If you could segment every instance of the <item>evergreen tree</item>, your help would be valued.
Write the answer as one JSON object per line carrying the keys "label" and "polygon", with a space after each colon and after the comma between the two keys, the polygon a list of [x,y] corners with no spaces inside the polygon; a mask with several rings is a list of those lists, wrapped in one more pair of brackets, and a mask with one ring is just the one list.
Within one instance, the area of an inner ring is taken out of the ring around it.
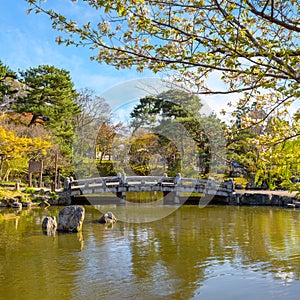
{"label": "evergreen tree", "polygon": [[31,68],[21,73],[21,81],[25,87],[25,96],[19,96],[15,106],[15,110],[21,113],[26,112],[32,115],[30,122],[27,126],[33,126],[38,123],[42,123],[47,129],[49,129],[54,137],[54,141],[60,145],[63,154],[67,155],[71,155],[71,149],[74,133],[73,117],[80,112],[80,107],[75,101],[77,94],[74,88],[69,72],[63,69],[59,69],[53,66],[42,65],[35,68]]}
{"label": "evergreen tree", "polygon": [[207,116],[200,114],[200,110],[203,106],[199,98],[196,96],[180,90],[170,90],[153,97],[147,97],[140,99],[140,103],[134,108],[131,114],[132,120],[132,125],[136,130],[140,127],[149,128],[159,136],[160,153],[163,147],[168,155],[167,159],[169,169],[173,169],[176,164],[176,172],[180,172],[180,164],[185,167],[196,163],[200,170],[200,174],[206,175],[210,172],[212,165],[210,164],[212,156],[216,157],[218,151],[220,159],[224,155],[222,143],[223,129],[220,121],[213,115]]}

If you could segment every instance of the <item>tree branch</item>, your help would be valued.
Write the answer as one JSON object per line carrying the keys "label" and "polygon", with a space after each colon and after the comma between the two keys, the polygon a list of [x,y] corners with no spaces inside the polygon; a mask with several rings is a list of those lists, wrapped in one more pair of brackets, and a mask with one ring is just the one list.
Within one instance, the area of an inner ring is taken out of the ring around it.
{"label": "tree branch", "polygon": [[280,26],[292,31],[299,32],[300,32],[300,27],[288,24],[275,18],[274,17],[274,10],[273,6],[274,6],[273,0],[272,1],[271,14],[270,16],[264,13],[264,8],[262,11],[258,11],[251,3],[250,1],[246,1],[250,8],[252,13],[265,19]]}

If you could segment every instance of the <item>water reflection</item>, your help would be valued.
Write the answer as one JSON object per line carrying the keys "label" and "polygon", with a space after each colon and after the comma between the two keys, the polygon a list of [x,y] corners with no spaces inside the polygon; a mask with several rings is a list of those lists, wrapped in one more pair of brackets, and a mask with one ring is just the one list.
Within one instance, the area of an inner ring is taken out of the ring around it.
{"label": "water reflection", "polygon": [[[192,206],[184,206],[168,216],[155,222],[138,224],[119,221],[111,227],[97,223],[101,213],[92,207],[86,207],[86,218],[82,233],[57,234],[51,237],[42,235],[41,224],[44,215],[58,215],[59,208],[39,209],[13,215],[12,211],[0,210],[0,258],[3,263],[0,266],[0,289],[5,291],[2,299],[55,299],[128,299],[241,299],[245,300],[260,296],[265,299],[295,299],[300,292],[300,230],[300,211],[263,207],[207,207],[202,209]],[[32,281],[39,282],[43,289],[39,289]],[[29,284],[26,280],[29,273],[31,277]],[[17,290],[23,291],[22,298]]]}
{"label": "water reflection", "polygon": [[175,205],[162,205],[163,201],[157,202],[146,203],[144,204],[138,203],[133,203],[127,202],[127,204],[123,206],[124,205],[92,205],[103,214],[110,210],[115,216],[118,216],[118,220],[123,222],[130,223],[144,223],[158,221],[166,217],[171,214],[179,208]]}
{"label": "water reflection", "polygon": [[84,247],[84,242],[83,233],[81,232],[74,232],[76,233],[68,232],[57,232],[57,237],[58,247],[62,252],[66,253],[80,251],[78,252],[83,251]]}

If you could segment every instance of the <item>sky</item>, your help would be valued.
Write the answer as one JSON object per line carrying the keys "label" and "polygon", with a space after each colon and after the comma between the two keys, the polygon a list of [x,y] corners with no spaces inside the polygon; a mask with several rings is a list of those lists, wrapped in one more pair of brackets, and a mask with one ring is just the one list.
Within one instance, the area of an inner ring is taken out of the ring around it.
{"label": "sky", "polygon": [[[51,23],[49,19],[46,15],[32,13],[28,15],[26,12],[30,5],[24,0],[0,0],[1,9],[0,20],[1,31],[0,32],[0,60],[11,69],[15,71],[22,70],[40,65],[52,65],[58,68],[69,70],[76,89],[90,88],[98,95],[105,98],[111,106],[112,110],[116,110],[119,115],[126,115],[126,111],[131,107],[134,99],[142,97],[146,95],[146,91],[142,88],[138,87],[143,82],[150,82],[155,86],[159,86],[161,82],[158,76],[149,71],[138,73],[133,70],[117,70],[113,67],[90,60],[92,52],[87,48],[59,45],[54,41],[59,34],[51,27]],[[63,10],[69,14],[77,18],[96,18],[96,11],[84,9],[77,3],[67,0],[48,0],[48,3]],[[217,113],[223,108],[228,109],[227,102],[236,99],[237,95],[232,95],[231,99],[223,98],[220,96],[211,96],[201,97],[206,106]],[[214,74],[209,80],[215,87],[219,88],[223,85],[218,78],[218,74]]]}

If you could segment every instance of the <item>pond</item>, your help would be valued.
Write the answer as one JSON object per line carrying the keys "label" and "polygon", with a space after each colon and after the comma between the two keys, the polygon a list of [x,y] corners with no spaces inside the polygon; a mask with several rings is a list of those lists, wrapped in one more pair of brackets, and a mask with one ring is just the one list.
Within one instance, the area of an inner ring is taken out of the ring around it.
{"label": "pond", "polygon": [[195,206],[182,206],[159,220],[144,223],[119,221],[112,227],[96,223],[102,213],[92,206],[85,206],[86,214],[82,233],[44,235],[41,229],[42,218],[47,215],[57,215],[62,207],[39,208],[17,212],[6,209],[0,209],[0,299],[46,300],[51,299],[183,299],[219,300],[252,299],[299,299],[300,289],[300,210],[269,207],[209,206],[202,208]]}

